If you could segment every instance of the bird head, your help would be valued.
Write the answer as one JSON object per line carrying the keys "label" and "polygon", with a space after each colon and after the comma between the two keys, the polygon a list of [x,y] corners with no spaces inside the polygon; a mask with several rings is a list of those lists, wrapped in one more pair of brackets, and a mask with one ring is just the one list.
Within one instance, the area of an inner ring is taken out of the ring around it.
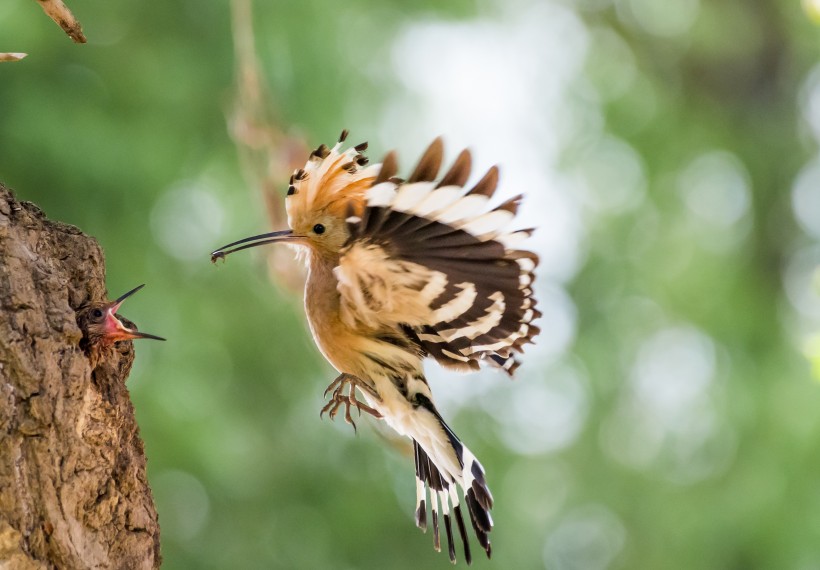
{"label": "bird head", "polygon": [[373,184],[380,172],[381,164],[367,166],[369,160],[363,154],[367,147],[366,142],[344,150],[340,149],[347,136],[347,131],[343,131],[337,144],[331,148],[323,144],[312,152],[304,168],[297,169],[290,178],[286,199],[286,210],[290,229],[257,235],[225,245],[211,254],[212,262],[236,251],[270,243],[285,243],[309,248],[312,253],[329,257],[336,256],[349,237],[346,219],[359,213],[364,209],[365,193]]}
{"label": "bird head", "polygon": [[139,331],[131,322],[115,314],[126,299],[144,287],[144,283],[112,301],[92,303],[79,310],[77,316],[77,321],[89,345],[109,345],[118,341],[145,338],[159,340],[166,340],[161,337]]}

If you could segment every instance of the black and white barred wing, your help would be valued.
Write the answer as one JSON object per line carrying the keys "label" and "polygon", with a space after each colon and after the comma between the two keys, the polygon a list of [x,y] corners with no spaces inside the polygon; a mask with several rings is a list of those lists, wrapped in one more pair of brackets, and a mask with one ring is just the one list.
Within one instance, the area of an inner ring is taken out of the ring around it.
{"label": "black and white barred wing", "polygon": [[342,316],[351,326],[398,327],[426,353],[445,365],[462,369],[476,369],[487,358],[511,373],[518,366],[513,356],[539,332],[531,322],[540,315],[532,292],[533,272],[538,260],[536,255],[516,247],[532,230],[509,231],[521,199],[520,195],[490,210],[488,204],[497,186],[498,172],[494,166],[472,189],[464,186],[470,172],[471,155],[465,149],[452,167],[439,181],[435,181],[442,159],[442,144],[438,138],[428,149],[408,181],[393,178],[396,169],[394,155],[388,155],[372,188],[368,191],[363,213],[347,218],[351,237],[343,249],[336,272],[342,301]]}

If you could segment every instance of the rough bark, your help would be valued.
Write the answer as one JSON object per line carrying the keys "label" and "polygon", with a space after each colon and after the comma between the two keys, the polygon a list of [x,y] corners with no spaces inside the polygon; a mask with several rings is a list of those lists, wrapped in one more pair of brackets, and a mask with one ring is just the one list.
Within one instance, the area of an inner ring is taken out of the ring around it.
{"label": "rough bark", "polygon": [[158,568],[160,563],[158,520],[146,475],[144,450],[125,382],[134,355],[131,342],[118,343],[117,350],[94,370],[80,346],[82,334],[75,320],[75,311],[87,302],[105,300],[104,257],[98,242],[74,227],[47,219],[34,204],[17,201],[8,189],[0,183],[0,569]]}

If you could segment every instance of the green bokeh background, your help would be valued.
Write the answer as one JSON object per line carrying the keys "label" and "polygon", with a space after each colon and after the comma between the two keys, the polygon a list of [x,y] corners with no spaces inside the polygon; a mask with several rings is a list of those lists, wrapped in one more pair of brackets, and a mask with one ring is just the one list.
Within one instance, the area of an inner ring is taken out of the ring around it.
{"label": "green bokeh background", "polygon": [[[817,2],[716,0],[354,2],[255,2],[254,21],[259,56],[280,127],[315,144],[333,141],[344,126],[371,143],[371,157],[396,147],[408,163],[435,134],[473,147],[482,166],[502,161],[504,191],[536,196],[526,212],[548,236],[533,242],[544,260],[538,274],[545,334],[513,383],[494,373],[457,377],[430,371],[444,414],[486,467],[495,498],[494,560],[476,560],[475,567],[518,568],[810,569],[820,567],[820,397],[820,340],[820,180],[815,162],[820,131],[820,6]],[[255,251],[213,268],[206,255],[217,245],[269,229],[259,193],[245,181],[226,122],[235,93],[230,4],[222,1],[134,2],[71,1],[90,43],[74,46],[31,0],[7,0],[0,5],[0,51],[27,51],[27,60],[0,64],[0,180],[56,218],[96,236],[106,251],[109,291],[115,296],[142,282],[149,285],[122,310],[144,330],[168,337],[167,344],[140,342],[130,384],[149,461],[149,476],[159,510],[165,568],[421,568],[449,566],[413,526],[414,486],[411,459],[370,421],[361,421],[359,432],[317,418],[325,385],[335,376],[311,343],[298,295],[271,284],[263,256]]]}

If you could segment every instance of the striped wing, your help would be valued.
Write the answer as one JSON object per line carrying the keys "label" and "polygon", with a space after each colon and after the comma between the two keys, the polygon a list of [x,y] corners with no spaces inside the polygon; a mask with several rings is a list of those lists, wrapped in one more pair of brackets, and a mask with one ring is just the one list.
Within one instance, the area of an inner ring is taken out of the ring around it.
{"label": "striped wing", "polygon": [[366,204],[362,214],[348,216],[349,239],[342,251],[336,274],[339,284],[342,317],[350,326],[400,329],[418,348],[444,365],[466,370],[477,369],[486,358],[512,373],[517,366],[512,352],[519,352],[540,330],[531,322],[540,315],[532,292],[533,272],[538,260],[536,254],[515,248],[517,243],[529,236],[531,230],[508,231],[506,227],[514,219],[521,196],[516,197],[490,210],[487,205],[497,186],[498,172],[494,166],[472,189],[463,187],[470,173],[471,156],[465,149],[448,172],[436,182],[443,151],[440,139],[435,139],[406,183],[393,177],[397,168],[392,153],[386,157],[380,173],[366,196]]}

